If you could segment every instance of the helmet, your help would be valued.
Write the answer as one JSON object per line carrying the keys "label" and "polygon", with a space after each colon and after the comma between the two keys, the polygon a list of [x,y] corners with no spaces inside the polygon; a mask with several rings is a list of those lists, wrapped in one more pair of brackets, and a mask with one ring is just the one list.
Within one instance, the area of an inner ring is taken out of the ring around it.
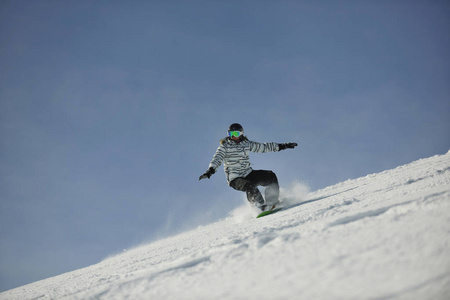
{"label": "helmet", "polygon": [[242,126],[241,125],[237,123],[234,123],[230,125],[228,129],[228,131],[242,131],[242,132],[244,131]]}
{"label": "helmet", "polygon": [[228,129],[228,134],[230,138],[235,137],[239,137],[241,140],[244,133],[243,127],[239,124],[238,123],[234,123],[230,125]]}

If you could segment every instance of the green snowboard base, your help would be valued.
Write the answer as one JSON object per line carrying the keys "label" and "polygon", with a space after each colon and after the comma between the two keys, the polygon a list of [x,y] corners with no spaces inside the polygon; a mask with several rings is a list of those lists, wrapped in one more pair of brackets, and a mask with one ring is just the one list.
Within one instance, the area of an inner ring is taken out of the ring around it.
{"label": "green snowboard base", "polygon": [[275,209],[263,212],[256,217],[258,218],[272,214],[277,212],[281,210],[283,208],[279,208]]}

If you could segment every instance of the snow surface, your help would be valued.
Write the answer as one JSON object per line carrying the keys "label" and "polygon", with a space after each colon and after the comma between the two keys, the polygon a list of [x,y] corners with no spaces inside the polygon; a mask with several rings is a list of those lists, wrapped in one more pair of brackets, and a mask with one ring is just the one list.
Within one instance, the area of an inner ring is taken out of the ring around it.
{"label": "snow surface", "polygon": [[424,159],[390,170],[343,182],[309,194],[305,185],[297,184],[281,192],[289,208],[264,218],[255,219],[256,212],[244,205],[233,211],[228,218],[209,225],[124,252],[92,266],[43,280],[1,293],[0,299],[39,299],[43,298],[62,299],[205,299],[450,299],[450,150],[447,154]]}

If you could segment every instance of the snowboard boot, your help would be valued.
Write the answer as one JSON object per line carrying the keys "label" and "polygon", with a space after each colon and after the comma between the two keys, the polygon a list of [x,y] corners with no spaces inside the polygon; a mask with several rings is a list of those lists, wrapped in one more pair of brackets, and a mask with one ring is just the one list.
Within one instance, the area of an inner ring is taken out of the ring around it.
{"label": "snowboard boot", "polygon": [[265,204],[265,201],[259,190],[256,186],[253,186],[246,191],[247,195],[248,201],[254,205],[258,208],[262,210]]}
{"label": "snowboard boot", "polygon": [[254,202],[254,206],[258,208],[259,209],[264,212],[264,211],[268,210],[269,205],[265,204],[264,202],[262,203],[258,202]]}
{"label": "snowboard boot", "polygon": [[276,208],[280,203],[280,201],[278,201],[274,204],[264,204],[261,209],[262,209],[263,212],[266,211],[272,210]]}

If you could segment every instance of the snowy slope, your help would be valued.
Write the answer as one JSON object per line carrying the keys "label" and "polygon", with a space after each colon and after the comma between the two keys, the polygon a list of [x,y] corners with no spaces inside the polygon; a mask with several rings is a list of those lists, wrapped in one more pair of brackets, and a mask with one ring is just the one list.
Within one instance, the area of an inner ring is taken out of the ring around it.
{"label": "snowy slope", "polygon": [[255,219],[253,211],[245,205],[235,210],[227,219],[175,236],[133,249],[89,267],[37,282],[2,293],[0,299],[37,299],[46,298],[69,299],[122,299],[126,298],[135,299],[450,299],[450,150],[447,154],[420,160],[394,169],[341,183],[306,195],[305,187],[300,184],[282,192],[291,202],[291,208],[265,218]]}

